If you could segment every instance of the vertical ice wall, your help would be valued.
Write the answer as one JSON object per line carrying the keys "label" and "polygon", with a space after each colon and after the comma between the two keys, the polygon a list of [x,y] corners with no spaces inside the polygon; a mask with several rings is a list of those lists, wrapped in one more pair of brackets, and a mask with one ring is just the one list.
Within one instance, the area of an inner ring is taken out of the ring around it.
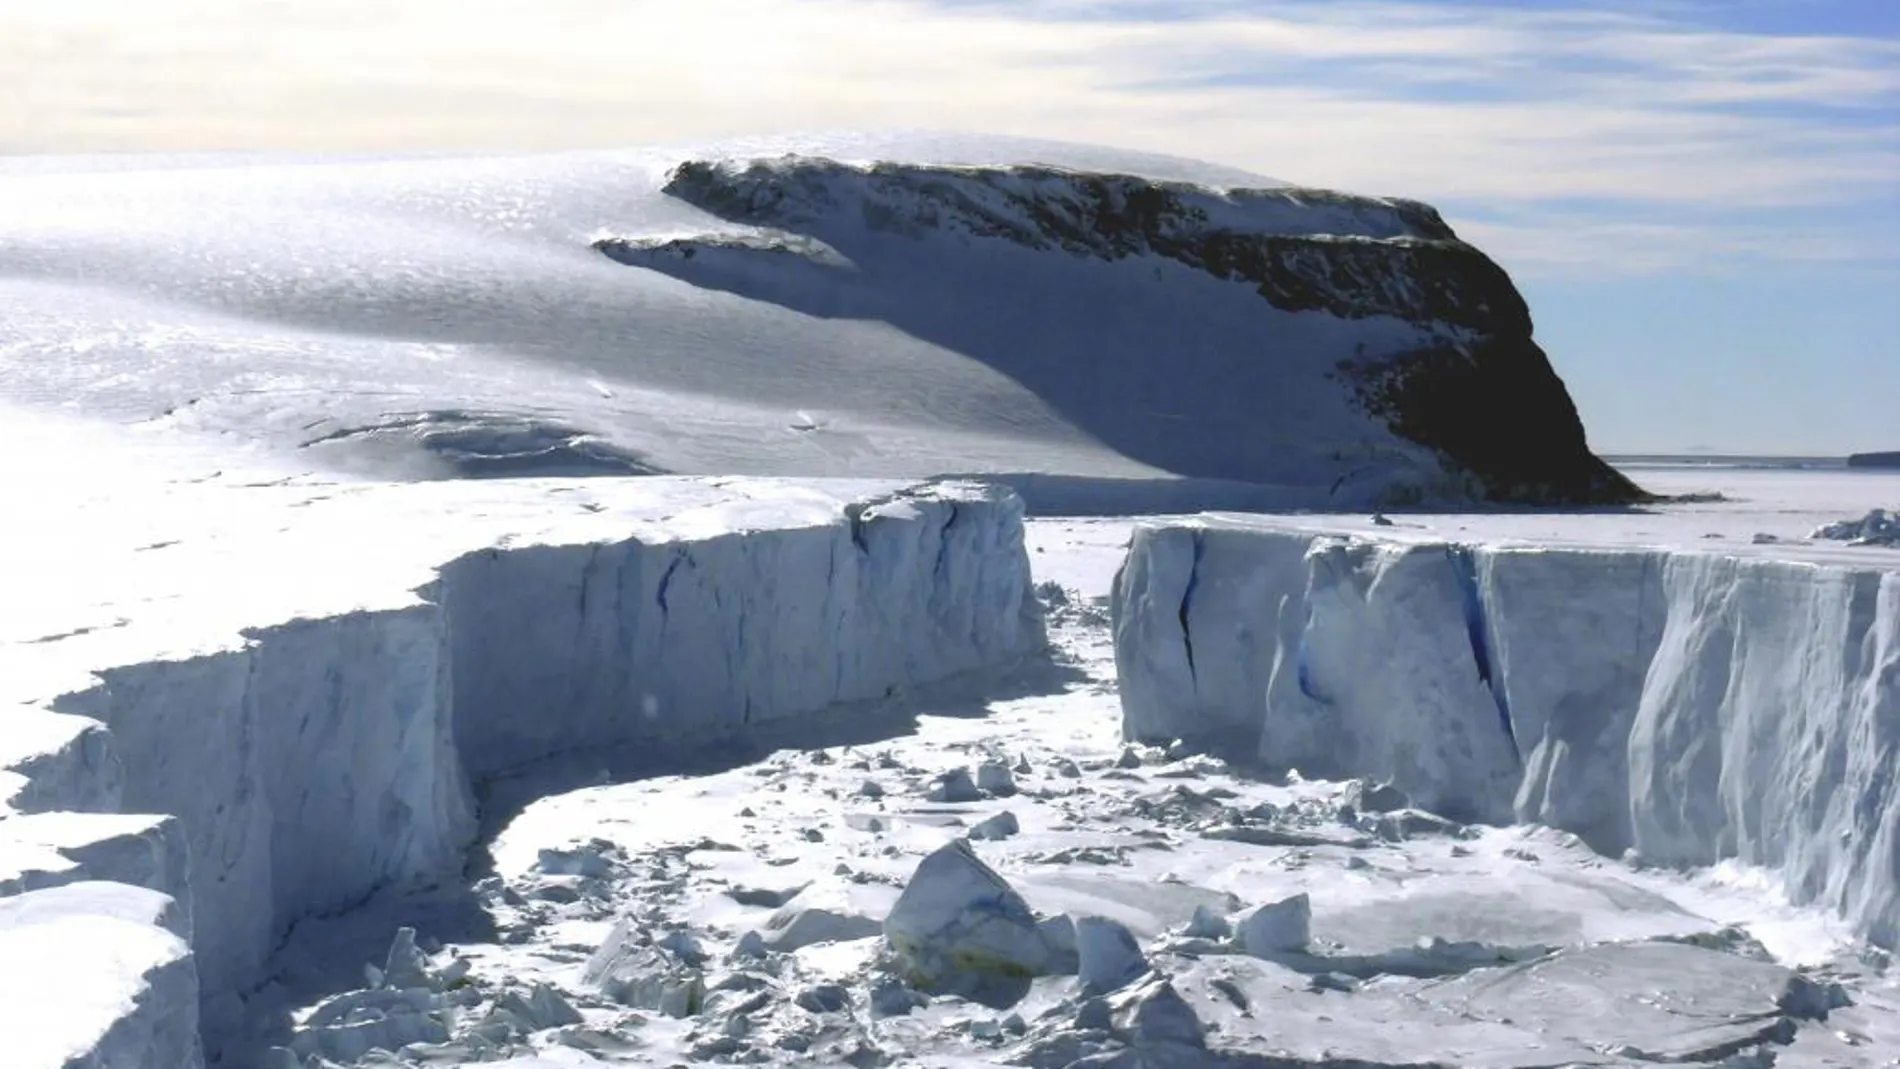
{"label": "vertical ice wall", "polygon": [[1537,821],[1574,831],[1605,853],[1632,848],[1653,861],[1694,866],[1731,858],[1779,871],[1796,900],[1826,903],[1885,946],[1900,940],[1900,572],[1656,551],[1465,547],[1416,538],[1346,538],[1260,525],[1198,521],[1138,529],[1114,593],[1125,733],[1144,740],[1198,739],[1311,775],[1392,778],[1423,804],[1466,819]]}
{"label": "vertical ice wall", "polygon": [[63,700],[59,708],[107,723],[125,776],[120,805],[127,812],[172,814],[181,829],[190,866],[188,904],[198,923],[192,944],[206,990],[230,990],[254,977],[287,924],[300,916],[346,908],[377,888],[417,882],[455,869],[473,829],[473,807],[451,738],[441,609],[426,607],[295,622],[254,633],[243,649],[188,660],[140,664],[101,673],[101,686]]}
{"label": "vertical ice wall", "polygon": [[1493,638],[1497,677],[1523,758],[1523,778],[1514,800],[1516,817],[1576,832],[1600,852],[1616,856],[1633,845],[1629,801],[1629,743],[1633,723],[1667,615],[1660,581],[1661,553],[1493,548],[1475,553],[1482,606]]}
{"label": "vertical ice wall", "polygon": [[[0,895],[61,886],[147,888],[178,900],[172,943],[150,939],[150,963],[109,982],[136,989],[99,1037],[177,1036],[178,984],[205,992],[213,1016],[257,976],[284,929],[302,916],[347,908],[377,890],[456,876],[475,827],[470,779],[566,750],[648,738],[691,741],[1006,662],[1039,650],[1043,639],[1022,538],[1021,503],[1008,491],[952,484],[840,502],[815,521],[809,503],[738,530],[716,506],[699,522],[670,521],[669,536],[476,550],[443,566],[416,604],[260,627],[227,652],[100,670],[97,685],[59,700],[56,712],[24,710],[17,715],[38,747],[7,770],[11,812],[0,808]],[[189,1050],[168,1038],[147,1060],[99,1064],[186,1066],[197,1059],[195,1005]],[[63,915],[11,940],[23,946],[83,921]],[[50,811],[69,808],[169,814],[166,818]]]}
{"label": "vertical ice wall", "polygon": [[1900,937],[1900,574],[1684,557],[1668,561],[1662,579],[1669,613],[1629,736],[1631,803],[1635,847],[1654,860],[1701,865],[1730,856],[1782,871],[1794,897],[1836,905],[1875,940],[1891,947]]}
{"label": "vertical ice wall", "polygon": [[1042,636],[1029,585],[1019,502],[1008,492],[916,495],[855,505],[833,525],[774,532],[770,538],[737,531],[689,541],[481,551],[444,568],[440,594],[451,642],[458,749],[476,776],[497,772],[556,752],[649,737],[703,736],[884,694],[890,689],[999,663],[1036,647]]}

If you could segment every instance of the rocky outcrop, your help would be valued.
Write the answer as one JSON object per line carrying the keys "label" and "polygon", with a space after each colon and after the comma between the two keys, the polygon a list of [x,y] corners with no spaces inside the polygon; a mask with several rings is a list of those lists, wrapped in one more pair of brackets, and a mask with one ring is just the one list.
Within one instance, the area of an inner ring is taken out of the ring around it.
{"label": "rocky outcrop", "polygon": [[1891,452],[1876,452],[1852,454],[1846,460],[1847,466],[1851,468],[1882,469],[1900,469],[1900,450]]}
{"label": "rocky outcrop", "polygon": [[[724,220],[767,229],[763,236],[707,238],[708,246],[728,253],[745,247],[832,264],[863,233],[920,237],[947,234],[1109,262],[1146,258],[1170,261],[1218,280],[1248,286],[1279,312],[1321,314],[1367,325],[1332,337],[1336,352],[1297,355],[1302,366],[1314,358],[1358,410],[1398,438],[1436,452],[1454,478],[1474,479],[1479,496],[1495,500],[1546,503],[1623,503],[1643,496],[1633,484],[1590,452],[1576,408],[1544,352],[1533,340],[1529,310],[1502,268],[1456,235],[1433,208],[1417,202],[1297,188],[1220,190],[1129,176],[1079,173],[1039,166],[955,167],[892,164],[850,165],[817,158],[789,157],[770,161],[686,162],[673,170],[665,192]],[[596,247],[621,262],[692,258],[678,239],[640,249],[610,238]],[[1262,317],[1262,352],[1270,350],[1275,326]]]}

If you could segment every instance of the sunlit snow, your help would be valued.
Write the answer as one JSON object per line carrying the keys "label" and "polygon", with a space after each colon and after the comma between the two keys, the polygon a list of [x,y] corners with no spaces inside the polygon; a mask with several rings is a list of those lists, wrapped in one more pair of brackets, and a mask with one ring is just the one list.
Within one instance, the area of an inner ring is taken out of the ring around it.
{"label": "sunlit snow", "polygon": [[[1407,321],[1279,309],[1176,264],[984,245],[1003,199],[921,227],[937,260],[731,222],[658,192],[679,160],[826,155],[867,169],[812,193],[830,225],[903,203],[914,175],[880,193],[870,162],[1035,163],[1196,183],[1209,216],[1385,241],[1413,209],[1296,198],[1274,182],[1192,162],[998,139],[843,135],[560,157],[402,161],[41,160],[0,163],[0,482],[9,490],[0,585],[0,1063],[8,1067],[793,1065],[910,1066],[1900,1066],[1900,990],[1887,967],[1900,919],[1900,554],[1888,536],[1900,475],[1874,470],[1629,469],[1657,502],[1583,511],[1446,511],[1468,484],[1329,390],[1316,352],[1409,338]],[[1175,381],[1261,329],[1281,346],[1222,380]],[[1162,509],[1330,503],[1386,512],[1148,515]],[[1129,383],[1141,376],[1214,414],[1185,422]],[[1068,382],[1033,378],[1082,354],[1103,362]],[[1007,473],[1010,488],[939,475]]]}

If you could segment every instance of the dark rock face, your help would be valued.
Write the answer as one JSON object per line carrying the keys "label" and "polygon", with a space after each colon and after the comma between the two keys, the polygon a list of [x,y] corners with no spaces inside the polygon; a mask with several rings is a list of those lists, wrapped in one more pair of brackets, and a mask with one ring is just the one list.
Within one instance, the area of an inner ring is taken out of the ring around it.
{"label": "dark rock face", "polygon": [[1617,504],[1644,498],[1636,486],[1589,451],[1580,419],[1567,391],[1540,348],[1525,334],[1491,336],[1472,344],[1449,343],[1378,362],[1342,364],[1342,377],[1350,383],[1364,407],[1402,437],[1437,449],[1479,477],[1490,500],[1530,504]]}
{"label": "dark rock face", "polygon": [[1635,485],[1591,453],[1573,403],[1545,354],[1533,340],[1530,313],[1504,270],[1458,237],[1432,207],[1416,202],[1296,188],[1221,191],[1118,175],[1081,174],[1035,166],[963,168],[885,164],[857,167],[816,158],[742,163],[685,162],[672,173],[666,192],[725,220],[798,232],[856,217],[867,230],[899,234],[951,233],[1106,261],[1157,256],[1225,281],[1247,284],[1276,309],[1361,320],[1390,316],[1418,328],[1426,344],[1339,359],[1331,375],[1363,411],[1397,436],[1434,450],[1471,478],[1489,500],[1543,504],[1618,504],[1645,497]]}
{"label": "dark rock face", "polygon": [[1900,451],[1853,454],[1847,458],[1847,466],[1851,468],[1882,469],[1900,469]]}

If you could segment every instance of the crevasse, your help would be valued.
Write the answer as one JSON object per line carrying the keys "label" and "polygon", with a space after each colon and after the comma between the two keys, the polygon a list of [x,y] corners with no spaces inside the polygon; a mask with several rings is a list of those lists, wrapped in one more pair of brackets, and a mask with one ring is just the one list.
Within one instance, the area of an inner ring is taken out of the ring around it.
{"label": "crevasse", "polygon": [[[1650,862],[1694,867],[1732,859],[1780,873],[1792,900],[1835,908],[1871,941],[1893,947],[1900,931],[1900,570],[1743,559],[1683,551],[1459,546],[1431,539],[1342,537],[1251,522],[1210,519],[1138,528],[1113,596],[1125,734],[1143,740],[1195,739],[1308,776],[1391,778],[1423,805],[1466,820],[1539,822],[1575,832],[1605,854],[1632,849]],[[1184,686],[1184,626],[1193,628],[1193,685]],[[1177,618],[1188,583],[1196,590],[1185,621]]]}

